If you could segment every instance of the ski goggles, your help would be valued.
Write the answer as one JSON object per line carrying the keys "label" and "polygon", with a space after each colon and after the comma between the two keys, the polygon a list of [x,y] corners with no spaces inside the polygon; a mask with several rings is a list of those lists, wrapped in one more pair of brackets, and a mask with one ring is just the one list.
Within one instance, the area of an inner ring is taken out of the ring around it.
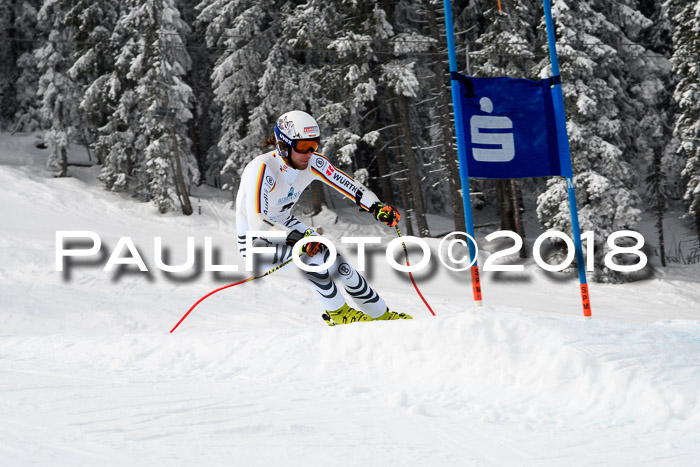
{"label": "ski goggles", "polygon": [[297,140],[293,141],[293,147],[296,152],[305,154],[311,152],[316,152],[319,146],[319,139],[312,139],[308,140]]}

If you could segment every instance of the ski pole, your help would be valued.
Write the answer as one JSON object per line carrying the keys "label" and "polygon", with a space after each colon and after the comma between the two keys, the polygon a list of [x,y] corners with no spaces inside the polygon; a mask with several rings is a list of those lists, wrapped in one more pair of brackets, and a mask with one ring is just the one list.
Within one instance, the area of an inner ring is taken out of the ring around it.
{"label": "ski pole", "polygon": [[[408,274],[412,282],[414,287],[418,294],[433,316],[435,316],[435,313],[430,306],[420,291],[415,281],[411,272],[409,270]],[[406,244],[402,240],[402,244],[404,251],[407,266],[410,266],[408,254]],[[398,236],[402,237],[401,231],[399,230],[398,225],[395,226]]]}
{"label": "ski pole", "polygon": [[235,283],[224,286],[210,292],[201,298],[195,303],[191,307],[172,329],[170,332],[171,334],[177,328],[192,311],[196,307],[204,300],[210,296],[222,290],[229,288],[257,279],[267,276],[280,269],[293,261],[293,258],[290,259],[279,265],[260,275],[251,277]]}

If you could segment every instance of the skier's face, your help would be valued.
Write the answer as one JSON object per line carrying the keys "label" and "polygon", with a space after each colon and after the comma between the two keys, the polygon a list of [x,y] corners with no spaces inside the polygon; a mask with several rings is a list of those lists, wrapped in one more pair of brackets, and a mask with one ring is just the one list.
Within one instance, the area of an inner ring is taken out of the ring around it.
{"label": "skier's face", "polygon": [[298,170],[304,170],[308,167],[309,160],[313,153],[312,151],[305,153],[301,153],[296,151],[295,149],[291,148],[290,153],[291,164],[290,165]]}

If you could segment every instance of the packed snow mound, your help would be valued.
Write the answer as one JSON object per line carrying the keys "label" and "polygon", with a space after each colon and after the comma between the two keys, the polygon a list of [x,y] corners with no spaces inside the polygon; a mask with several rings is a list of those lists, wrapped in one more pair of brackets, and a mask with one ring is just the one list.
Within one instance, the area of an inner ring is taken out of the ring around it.
{"label": "packed snow mound", "polygon": [[238,378],[275,380],[273,387],[295,379],[343,386],[354,379],[380,393],[392,393],[398,388],[406,388],[398,398],[432,407],[437,413],[444,409],[439,401],[448,395],[466,409],[475,399],[486,405],[491,399],[513,420],[536,421],[544,417],[574,416],[603,417],[614,412],[616,421],[641,418],[653,423],[696,418],[700,410],[699,392],[700,370],[696,356],[700,354],[700,322],[671,322],[635,327],[621,322],[597,322],[541,316],[522,316],[506,310],[491,310],[488,314],[474,311],[432,320],[369,323],[334,328],[278,329],[249,329],[206,334],[182,332],[178,337],[165,334],[132,334],[76,340],[73,336],[7,337],[4,352],[57,365],[62,361],[87,368],[128,368],[135,373],[186,374],[191,377],[216,378],[235,373]]}
{"label": "packed snow mound", "polygon": [[[698,385],[699,322],[634,325],[543,316],[523,316],[509,310],[489,310],[424,320],[369,323],[330,328],[308,326],[304,329],[254,328],[214,333],[184,332],[178,335],[137,333],[118,336],[2,336],[0,354],[10,371],[13,407],[5,411],[15,431],[26,437],[42,436],[38,449],[27,451],[25,442],[10,442],[17,450],[8,457],[13,464],[52,458],[68,465],[101,456],[112,461],[139,459],[143,465],[166,459],[191,460],[191,442],[209,447],[195,456],[206,464],[225,462],[231,454],[248,466],[283,462],[280,453],[291,452],[290,465],[355,465],[359,458],[368,465],[460,465],[465,456],[480,465],[557,465],[573,456],[573,466],[595,462],[612,465],[688,465],[697,451],[697,434],[700,427]],[[36,427],[19,424],[27,412],[46,416]],[[580,445],[602,445],[605,450],[589,452]],[[547,452],[522,452],[538,443]],[[77,452],[55,452],[57,446],[72,446]],[[38,432],[38,425],[56,428],[49,434]],[[653,435],[653,439],[640,448],[637,441]],[[444,446],[455,432],[463,434]],[[65,397],[80,397],[80,404]]]}
{"label": "packed snow mound", "polygon": [[[249,276],[244,272],[213,274],[200,271],[172,276],[154,269],[154,236],[162,237],[172,265],[184,262],[186,238],[211,236],[222,264],[243,264],[235,251],[235,227],[230,194],[201,186],[195,190],[195,216],[158,215],[152,205],[102,190],[96,180],[97,168],[71,168],[72,178],[58,180],[43,168],[46,153],[33,147],[33,137],[0,136],[0,213],[3,231],[0,253],[0,348],[2,404],[0,410],[6,429],[0,431],[0,453],[7,464],[192,465],[422,465],[693,465],[700,454],[700,284],[693,268],[672,269],[647,281],[617,286],[592,284],[593,319],[582,318],[576,280],[555,279],[527,265],[525,274],[482,274],[485,308],[473,309],[468,277],[436,267],[414,275],[437,316],[432,317],[405,276],[387,266],[380,247],[368,262],[367,278],[394,310],[410,313],[415,319],[326,327],[315,299],[294,268],[215,294],[200,304],[172,335],[169,331],[196,300],[213,289]],[[351,206],[338,205],[304,221],[322,228],[338,246],[342,235],[379,235],[386,244],[395,235]],[[101,237],[104,249],[98,258],[67,264],[67,272],[56,272],[56,234],[57,230],[91,230]],[[131,237],[149,267],[148,274],[132,267],[110,273],[101,270],[120,237]],[[356,264],[355,254],[343,253]],[[428,240],[434,249],[439,239]]]}

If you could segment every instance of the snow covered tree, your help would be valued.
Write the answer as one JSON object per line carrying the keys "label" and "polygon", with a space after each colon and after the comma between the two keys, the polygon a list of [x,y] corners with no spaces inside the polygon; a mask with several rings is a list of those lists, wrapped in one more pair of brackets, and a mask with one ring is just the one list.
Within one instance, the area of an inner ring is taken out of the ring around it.
{"label": "snow covered tree", "polygon": [[419,165],[419,159],[414,149],[414,136],[409,120],[410,116],[409,99],[418,97],[418,93],[420,86],[414,70],[415,61],[394,60],[383,66],[382,81],[386,83],[393,93],[397,104],[399,118],[401,125],[401,141],[403,148],[406,172],[408,178],[412,196],[413,211],[417,224],[419,236],[429,236],[430,232],[427,222],[421,181],[423,169]]}
{"label": "snow covered tree", "polygon": [[486,77],[493,76],[530,77],[535,67],[537,55],[542,55],[536,53],[536,38],[545,39],[544,32],[539,26],[538,22],[542,17],[541,1],[533,0],[524,0],[511,2],[503,2],[503,13],[499,11],[495,3],[485,11],[479,13],[484,16],[480,19],[485,22],[485,30],[480,33],[475,45],[475,51],[473,55],[472,68],[474,75]]}
{"label": "snow covered tree", "polygon": [[32,132],[45,127],[45,123],[40,111],[40,103],[37,95],[38,91],[39,73],[37,59],[32,51],[26,51],[21,54],[17,61],[17,69],[19,74],[15,84],[16,93],[15,96],[16,107],[15,107],[13,132],[20,131]]}
{"label": "snow covered tree", "polygon": [[[642,105],[634,106],[631,97],[631,87],[640,83],[630,75],[639,72],[638,55],[646,50],[637,42],[641,31],[650,25],[650,21],[637,10],[635,2],[628,0],[613,2],[594,0],[587,2],[572,2],[568,0],[554,0],[552,7],[556,28],[569,135],[582,231],[594,230],[599,260],[605,252],[605,239],[615,231],[634,228],[640,218],[640,197],[635,189],[638,182],[639,174],[634,164],[641,158],[634,146],[634,140],[642,135],[639,123],[650,110]],[[550,179],[546,193],[539,195],[537,213],[541,224],[547,228],[570,231],[570,224],[564,180]],[[619,281],[622,277],[604,267],[599,267],[595,279],[602,281]],[[540,77],[550,76],[548,60],[540,66]]]}
{"label": "snow covered tree", "polygon": [[686,163],[682,174],[686,183],[684,199],[688,202],[688,215],[694,219],[698,238],[700,241],[700,3],[684,0],[669,0],[666,4],[668,8],[668,13],[676,25],[673,37],[673,70],[679,79],[674,91],[674,98],[680,110],[674,128],[674,135],[679,143],[678,154],[686,159]]}
{"label": "snow covered tree", "polygon": [[36,71],[36,62],[32,54],[35,42],[40,40],[36,24],[39,4],[38,0],[0,2],[0,128],[7,128],[11,126],[18,130],[31,131],[38,128],[40,124],[36,94],[38,75]]}
{"label": "snow covered tree", "polygon": [[[317,9],[323,14],[319,17],[307,13],[303,18],[306,32],[319,28],[324,42],[329,45],[320,57],[320,68],[312,73],[327,99],[322,104],[321,120],[329,134],[324,143],[325,150],[335,156],[336,162],[366,176],[365,183],[382,195],[385,200],[390,200],[393,193],[389,174],[391,153],[385,142],[393,138],[393,131],[387,127],[386,115],[392,96],[378,86],[381,58],[389,47],[387,41],[395,34],[387,19],[388,13],[380,2],[372,1],[355,3],[345,2],[324,3],[316,1]],[[297,34],[295,41],[309,50],[314,50],[314,42],[309,35]]]}
{"label": "snow covered tree", "polygon": [[220,111],[214,100],[214,96],[211,77],[217,53],[207,47],[206,34],[206,26],[197,21],[199,0],[181,0],[179,5],[183,20],[191,27],[190,31],[185,37],[185,46],[190,53],[192,64],[188,73],[184,78],[185,82],[193,89],[193,104],[192,108],[193,118],[190,122],[190,136],[192,140],[192,151],[197,162],[201,177],[200,183],[208,183],[221,188],[221,173],[225,160],[217,147],[220,130]]}
{"label": "snow covered tree", "polygon": [[15,57],[12,45],[14,40],[12,32],[10,4],[4,2],[0,4],[0,129],[4,129],[12,119],[14,113],[15,103],[15,92],[13,88],[13,84],[16,79],[17,75],[16,67],[17,57]]}
{"label": "snow covered tree", "polygon": [[38,93],[41,99],[41,115],[48,123],[49,128],[45,136],[45,142],[51,151],[47,163],[47,167],[60,170],[59,176],[63,177],[67,176],[67,153],[71,140],[81,132],[81,123],[77,106],[81,93],[78,85],[71,78],[68,73],[75,51],[75,29],[66,24],[66,16],[72,6],[70,0],[46,0],[38,14],[38,26],[48,37],[46,43],[35,51],[40,75]]}
{"label": "snow covered tree", "polygon": [[130,180],[136,183],[135,193],[138,198],[153,201],[162,214],[173,208],[175,195],[179,200],[184,214],[192,214],[189,196],[190,185],[198,181],[199,173],[191,153],[186,124],[192,117],[190,110],[192,91],[182,80],[190,65],[190,59],[181,39],[187,28],[174,5],[174,0],[131,0],[127,5],[126,13],[119,19],[112,37],[119,49],[115,70],[106,82],[110,88],[110,96],[118,102],[106,125],[101,128],[99,146],[108,147],[101,178],[107,189],[126,189]]}
{"label": "snow covered tree", "polygon": [[[387,160],[388,170],[393,174],[400,195],[409,235],[430,236],[427,220],[428,205],[438,197],[438,204],[443,204],[445,190],[435,189],[432,178],[439,178],[435,175],[427,176],[428,171],[424,168],[430,166],[437,168],[430,156],[438,160],[437,152],[428,152],[422,149],[433,145],[430,141],[432,125],[428,124],[430,106],[419,106],[417,102],[426,102],[430,88],[422,84],[432,72],[429,68],[430,61],[424,60],[433,44],[433,39],[423,35],[425,12],[424,6],[419,2],[401,2],[388,8],[385,3],[386,18],[391,21],[386,30],[392,33],[384,40],[374,46],[379,55],[378,69],[382,72],[377,77],[377,94],[372,107],[385,107],[383,120],[376,123],[382,128],[394,128],[389,134],[395,138],[388,142],[390,151]],[[412,234],[414,220],[418,231]]]}
{"label": "snow covered tree", "polygon": [[261,151],[260,140],[269,135],[278,115],[291,109],[301,109],[315,115],[323,127],[322,150],[335,158],[335,162],[352,170],[365,169],[366,150],[377,140],[369,127],[361,125],[363,113],[371,111],[364,104],[374,105],[378,73],[373,48],[373,37],[385,38],[386,16],[376,2],[353,3],[349,2],[311,0],[299,5],[270,0],[265,2],[207,0],[199,5],[199,21],[208,24],[207,37],[210,46],[224,48],[213,73],[216,100],[222,111],[222,130],[218,148],[229,157],[225,168],[236,177],[248,161]]}
{"label": "snow covered tree", "polygon": [[[427,185],[423,180],[422,158],[413,149],[422,145],[426,125],[417,114],[409,99],[418,97],[420,86],[415,70],[423,65],[414,57],[409,56],[414,52],[425,52],[431,45],[431,39],[421,35],[409,24],[408,17],[415,14],[421,2],[401,2],[395,5],[384,2],[341,3],[343,7],[321,2],[317,10],[323,12],[321,17],[307,13],[304,19],[304,31],[319,31],[329,44],[328,49],[333,53],[321,60],[321,69],[313,73],[328,100],[322,110],[321,119],[332,134],[324,143],[325,150],[336,156],[338,162],[349,166],[358,173],[367,176],[367,183],[389,202],[393,197],[392,180],[402,194],[402,202],[409,233],[412,229],[411,217],[415,217],[422,235],[428,234],[423,195]],[[313,44],[308,35],[298,34],[295,42],[311,49]],[[404,30],[398,35],[389,18],[396,20]]]}
{"label": "snow covered tree", "polygon": [[108,80],[114,68],[114,58],[116,51],[110,45],[110,38],[119,16],[118,4],[105,0],[74,0],[72,6],[66,14],[65,23],[76,31],[75,36],[76,46],[75,55],[68,73],[72,80],[80,85],[83,90],[80,107],[85,125],[84,134],[78,135],[88,148],[97,149],[96,154],[99,164],[104,161],[103,148],[95,145],[98,135],[98,129],[106,124],[108,116],[113,108],[110,104]]}
{"label": "snow covered tree", "polygon": [[675,155],[677,145],[672,135],[673,116],[675,108],[672,101],[672,90],[675,86],[675,77],[671,72],[669,58],[672,51],[672,24],[661,1],[643,0],[639,2],[640,12],[651,19],[652,26],[642,31],[643,42],[649,44],[647,51],[634,51],[638,56],[632,76],[633,81],[632,92],[635,105],[642,106],[645,115],[639,123],[643,130],[641,137],[635,139],[635,148],[648,165],[646,180],[647,186],[645,202],[655,215],[658,238],[659,255],[662,266],[666,266],[666,255],[663,222],[668,199],[678,197],[682,158]]}
{"label": "snow covered tree", "polygon": [[[277,37],[285,35],[280,26],[282,2],[271,0],[258,1],[246,0],[227,1],[223,0],[204,0],[196,7],[200,12],[197,21],[206,32],[207,45],[219,51],[212,76],[214,98],[221,111],[221,131],[218,148],[227,160],[225,170],[237,176],[247,162],[260,153],[260,140],[268,135],[277,115],[284,111],[284,102],[270,103],[266,112],[258,107],[262,98],[261,87],[268,57]],[[280,80],[283,87],[292,76],[285,75],[280,68],[286,66],[280,57],[279,68],[271,72],[267,79]]]}

